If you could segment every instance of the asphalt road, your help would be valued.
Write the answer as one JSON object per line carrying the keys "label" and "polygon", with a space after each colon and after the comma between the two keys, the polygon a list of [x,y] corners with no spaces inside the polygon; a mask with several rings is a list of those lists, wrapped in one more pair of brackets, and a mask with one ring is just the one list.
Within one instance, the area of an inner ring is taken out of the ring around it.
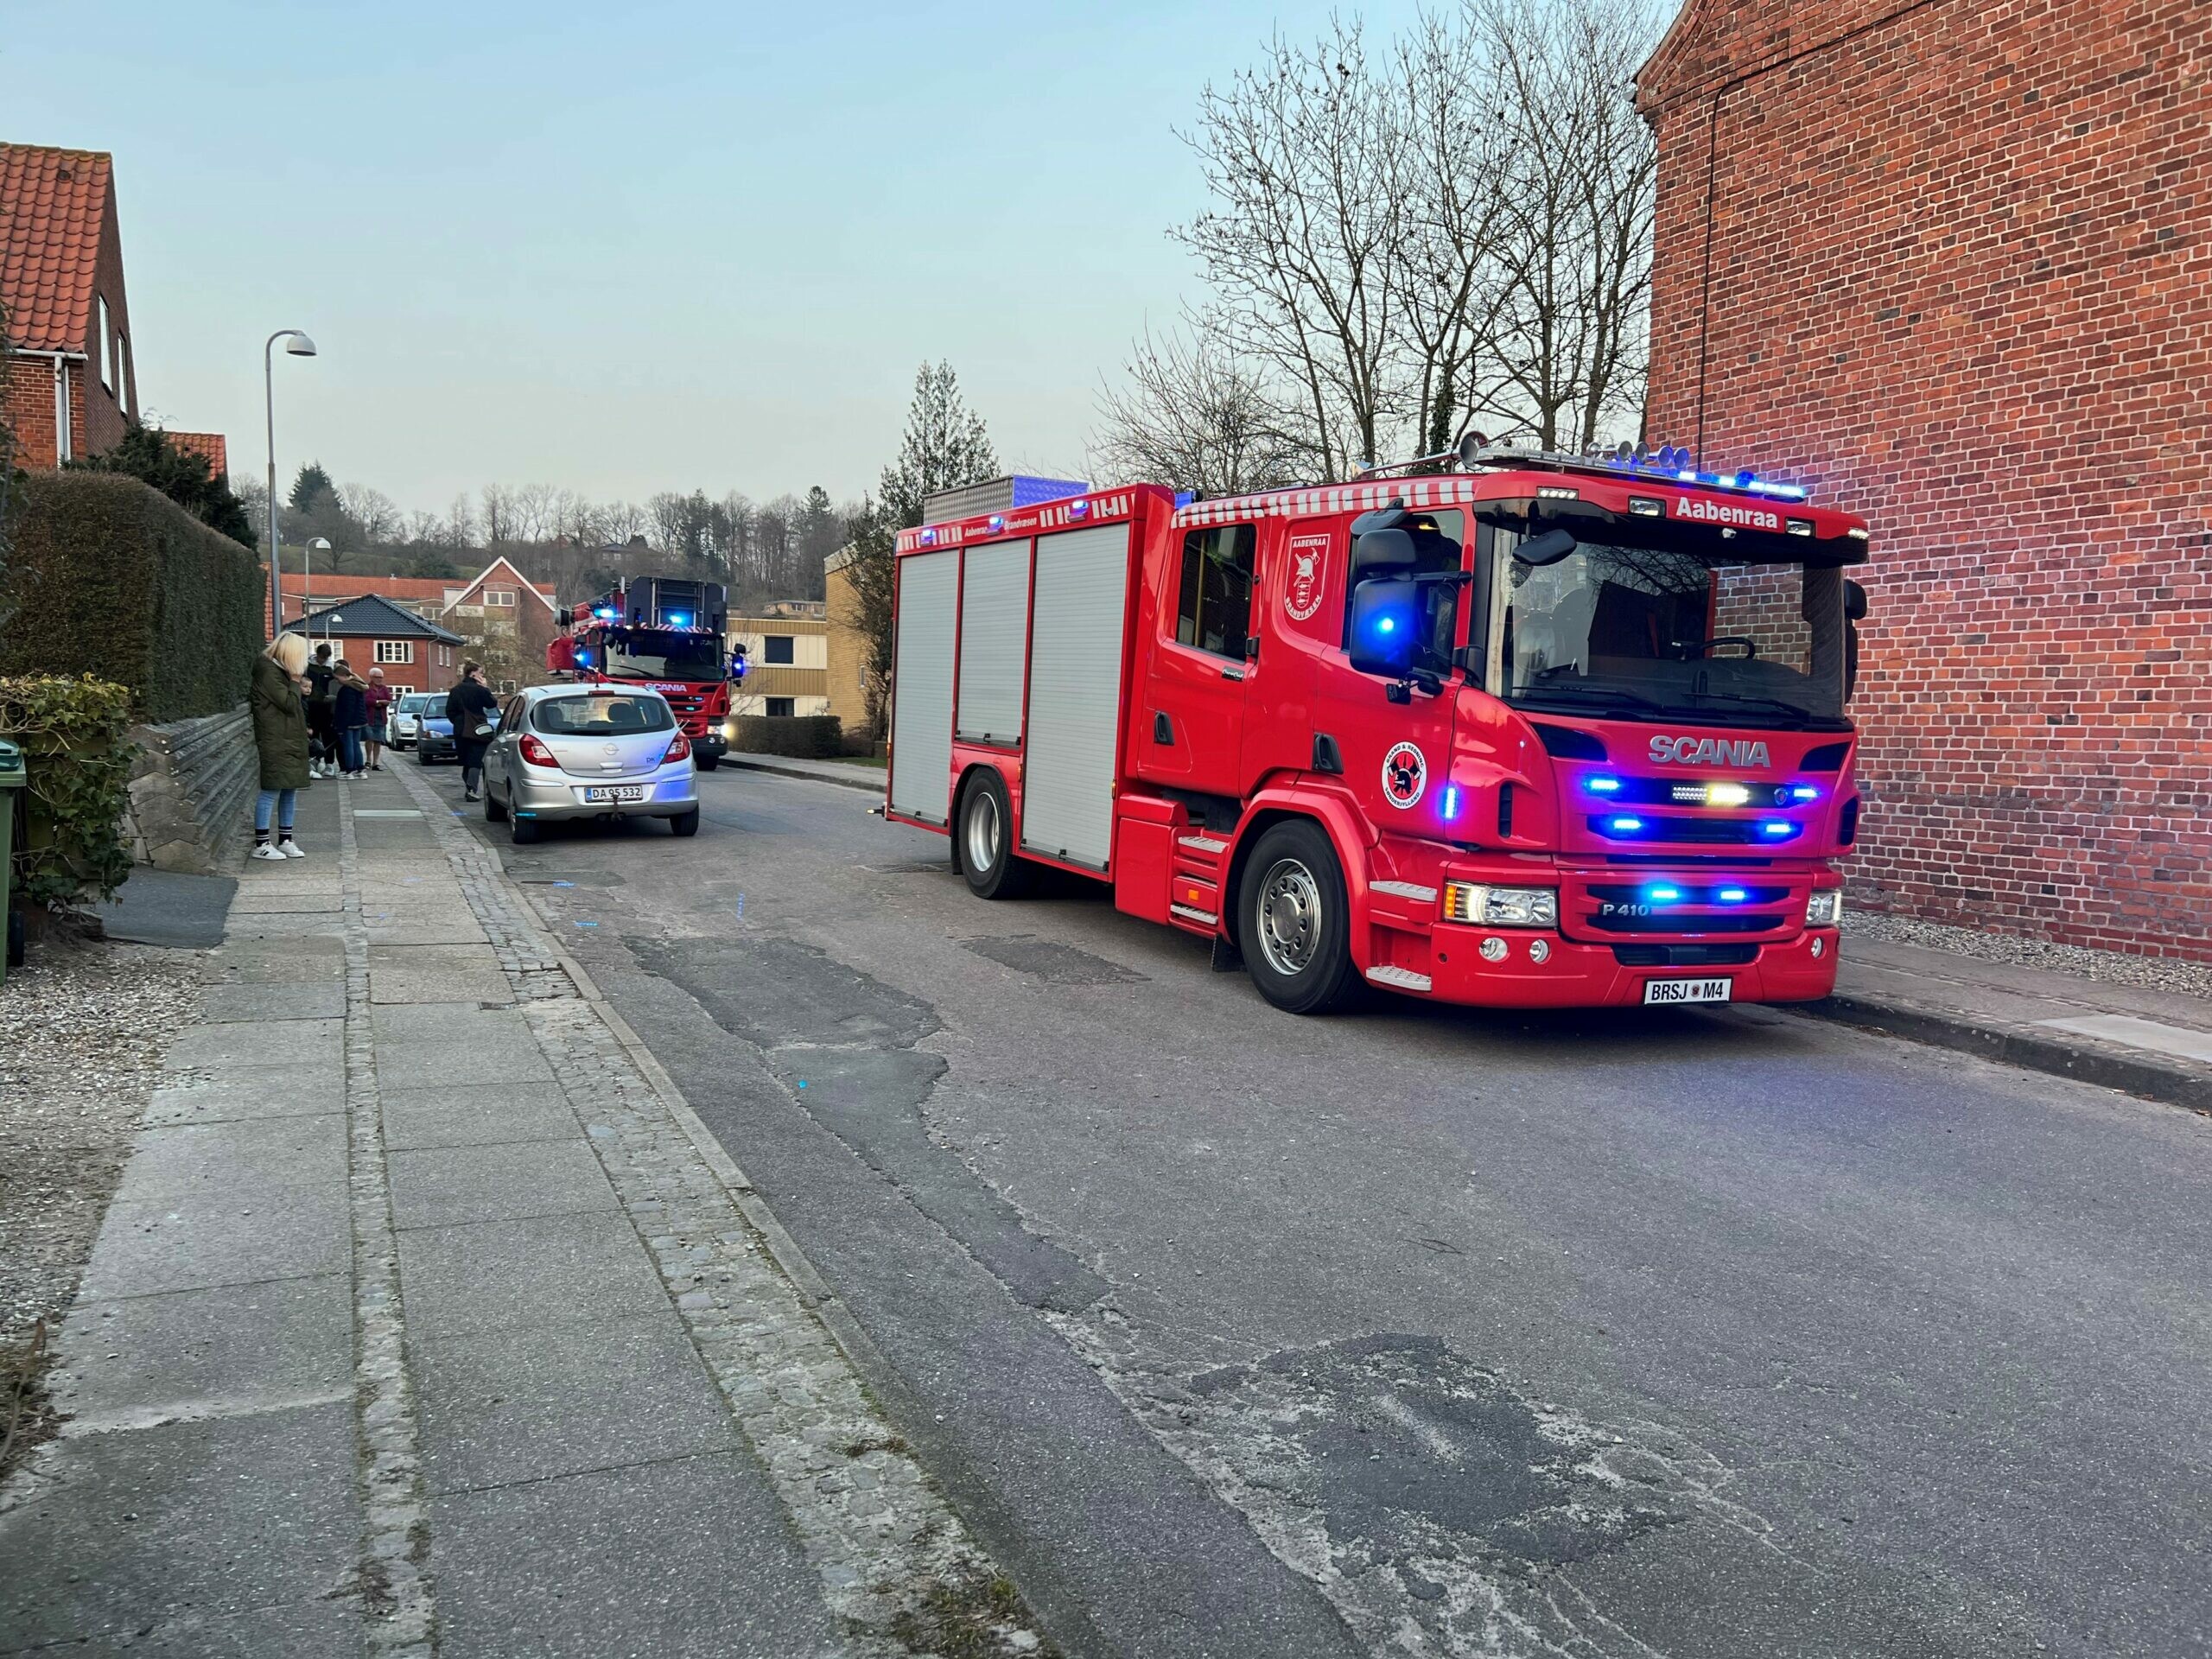
{"label": "asphalt road", "polygon": [[2105,1656],[2212,1653],[2212,1119],[1764,1009],[1502,1016],[1388,1001],[1345,1017],[1306,1021],[1273,1012],[1192,939],[1126,918],[1082,890],[989,906],[948,871],[943,840],[874,818],[854,791],[730,769],[701,779],[706,824],[690,842],[653,826],[571,829],[505,860],[554,901],[575,948],[874,1339],[892,1370],[887,1401],[933,1471],[1071,1653],[1171,1656],[1381,1654]]}

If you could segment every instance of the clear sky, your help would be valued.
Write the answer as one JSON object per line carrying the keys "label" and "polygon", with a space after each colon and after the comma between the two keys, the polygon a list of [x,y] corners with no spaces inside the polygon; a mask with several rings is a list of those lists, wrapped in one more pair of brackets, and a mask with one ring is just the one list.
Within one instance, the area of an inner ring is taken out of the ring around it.
{"label": "clear sky", "polygon": [[[277,461],[286,477],[306,457],[423,510],[488,481],[544,481],[635,499],[667,487],[770,495],[819,482],[842,499],[869,486],[895,445],[916,365],[949,358],[1011,467],[1077,476],[1101,381],[1147,321],[1170,322],[1196,287],[1188,259],[1164,232],[1201,205],[1197,163],[1176,137],[1203,84],[1249,63],[1270,32],[1318,33],[1327,0],[1128,0],[1115,5],[746,3],[286,3],[282,0],[116,0],[99,8],[0,6],[0,138],[113,152],[141,400],[165,425],[226,432],[235,471],[258,474],[264,456],[260,344],[277,327],[305,327],[321,347],[315,361],[278,359]],[[1410,3],[1366,10],[1378,33],[1410,16]]]}

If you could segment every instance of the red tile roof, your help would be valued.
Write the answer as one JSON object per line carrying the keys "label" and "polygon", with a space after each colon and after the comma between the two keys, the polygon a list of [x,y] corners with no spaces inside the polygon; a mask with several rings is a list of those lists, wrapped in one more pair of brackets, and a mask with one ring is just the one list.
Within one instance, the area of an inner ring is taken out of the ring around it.
{"label": "red tile roof", "polygon": [[111,156],[104,153],[18,144],[0,144],[0,307],[5,307],[9,338],[18,349],[75,352],[85,350],[103,222],[111,186]]}
{"label": "red tile roof", "polygon": [[228,478],[227,448],[225,434],[168,430],[166,435],[174,448],[181,452],[205,456],[210,463],[213,477],[219,480]]}

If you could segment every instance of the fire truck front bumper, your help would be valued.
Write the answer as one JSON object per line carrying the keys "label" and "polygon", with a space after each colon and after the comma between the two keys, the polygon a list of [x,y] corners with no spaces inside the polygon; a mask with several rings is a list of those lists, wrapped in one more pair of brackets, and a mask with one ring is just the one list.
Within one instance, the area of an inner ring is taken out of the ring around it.
{"label": "fire truck front bumper", "polygon": [[[1512,1007],[1572,1007],[1789,1002],[1816,1000],[1832,994],[1836,978],[1839,935],[1834,928],[1808,928],[1792,940],[1741,946],[1649,943],[1595,944],[1570,940],[1548,931],[1439,924],[1431,937],[1427,971],[1430,1000],[1478,1006]],[[1386,969],[1368,976],[1385,987],[1403,981]]]}

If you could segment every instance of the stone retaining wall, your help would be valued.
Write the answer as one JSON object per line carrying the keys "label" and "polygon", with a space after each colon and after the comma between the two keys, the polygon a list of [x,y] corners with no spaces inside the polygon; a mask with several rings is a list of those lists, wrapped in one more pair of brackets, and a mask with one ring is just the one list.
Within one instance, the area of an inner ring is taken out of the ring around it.
{"label": "stone retaining wall", "polygon": [[135,861],[167,870],[207,874],[233,867],[246,846],[250,809],[257,789],[258,763],[245,703],[215,715],[132,728],[130,737],[141,747],[129,785],[128,826]]}

